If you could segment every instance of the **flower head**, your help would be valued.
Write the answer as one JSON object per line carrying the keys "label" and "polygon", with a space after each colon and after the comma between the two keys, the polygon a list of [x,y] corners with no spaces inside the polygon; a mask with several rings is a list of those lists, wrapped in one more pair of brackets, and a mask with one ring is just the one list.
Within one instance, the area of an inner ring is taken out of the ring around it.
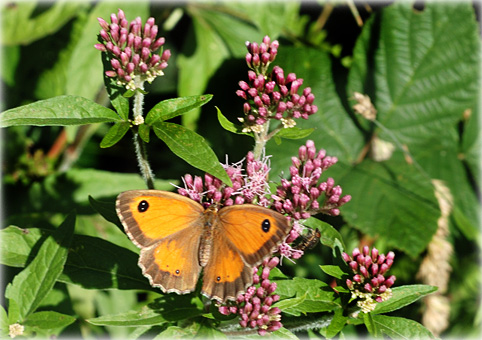
{"label": "flower head", "polygon": [[[118,85],[124,85],[128,89],[142,88],[142,83],[146,80],[150,83],[158,76],[162,76],[164,70],[171,55],[170,50],[161,50],[159,54],[154,53],[165,44],[165,38],[161,37],[157,37],[158,27],[151,16],[143,26],[140,16],[130,23],[126,19],[123,11],[119,9],[117,14],[111,14],[109,25],[103,18],[97,18],[101,27],[100,36],[101,43],[96,44],[95,48],[108,54],[112,68],[111,70],[106,71],[106,75],[113,78],[117,78]],[[136,83],[136,77],[139,77]]]}
{"label": "flower head", "polygon": [[[278,257],[264,259],[260,270],[253,268],[253,283],[259,284],[259,287],[252,286],[248,288],[246,293],[239,295],[235,304],[219,306],[219,312],[225,315],[234,314],[239,314],[240,318],[239,323],[242,327],[256,329],[259,335],[265,335],[269,332],[272,332],[282,327],[281,318],[281,310],[277,307],[273,307],[272,304],[278,301],[281,296],[274,294],[277,284],[269,281],[269,274],[271,270],[278,265],[279,261]],[[262,273],[258,274],[259,270]]]}
{"label": "flower head", "polygon": [[295,119],[301,118],[306,119],[318,110],[317,106],[313,104],[315,97],[308,86],[302,90],[303,79],[299,78],[293,72],[286,75],[281,67],[275,66],[270,74],[268,74],[268,67],[276,57],[279,44],[276,40],[272,42],[267,35],[261,44],[246,42],[247,50],[246,60],[249,68],[248,75],[248,82],[239,81],[240,90],[235,93],[246,101],[243,107],[244,117],[238,119],[244,123],[244,132],[266,133],[269,120],[274,119],[279,121],[282,128],[290,128],[296,125]]}
{"label": "flower head", "polygon": [[[333,178],[329,178],[325,181],[320,181],[322,173],[337,162],[337,157],[326,156],[326,151],[322,149],[317,150],[313,141],[308,140],[305,145],[300,147],[298,157],[292,157],[292,165],[290,168],[290,179],[281,179],[281,185],[277,187],[276,195],[274,195],[275,203],[275,208],[282,213],[287,214],[296,220],[307,219],[312,215],[319,213],[323,213],[335,216],[340,214],[339,208],[351,199],[350,195],[342,196],[342,190],[340,186],[335,186]],[[319,201],[323,194],[324,200]]]}
{"label": "flower head", "polygon": [[396,278],[393,274],[385,279],[385,275],[392,265],[395,255],[391,250],[387,255],[380,254],[376,248],[370,249],[367,245],[361,251],[357,248],[354,249],[351,256],[345,253],[342,254],[343,258],[352,270],[354,274],[352,278],[345,281],[348,288],[352,293],[352,299],[358,299],[357,304],[364,313],[368,313],[374,309],[377,303],[387,300],[392,296],[391,287],[394,283]]}

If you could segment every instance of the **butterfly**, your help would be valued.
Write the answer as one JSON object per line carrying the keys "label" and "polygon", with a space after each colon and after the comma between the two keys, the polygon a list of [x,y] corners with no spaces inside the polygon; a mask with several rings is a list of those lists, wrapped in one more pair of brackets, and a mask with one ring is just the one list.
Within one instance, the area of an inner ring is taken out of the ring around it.
{"label": "butterfly", "polygon": [[285,216],[275,211],[253,204],[232,205],[219,208],[214,204],[205,209],[201,204],[187,197],[175,193],[156,190],[134,190],[120,193],[116,201],[116,211],[128,236],[137,247],[141,248],[139,262],[143,275],[148,278],[151,286],[158,287],[165,293],[175,292],[182,295],[194,291],[202,271],[203,272],[201,294],[222,303],[228,300],[234,300],[252,284],[253,268],[274,252],[292,228]]}

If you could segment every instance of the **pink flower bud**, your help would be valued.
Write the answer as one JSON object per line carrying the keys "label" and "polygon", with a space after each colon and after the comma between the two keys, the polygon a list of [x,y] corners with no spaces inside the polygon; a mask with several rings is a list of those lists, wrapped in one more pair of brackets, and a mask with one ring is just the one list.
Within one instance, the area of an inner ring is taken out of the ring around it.
{"label": "pink flower bud", "polygon": [[107,30],[101,29],[100,31],[100,35],[103,40],[107,42],[109,42],[111,39],[108,33],[107,34]]}
{"label": "pink flower bud", "polygon": [[151,48],[152,51],[155,51],[165,43],[165,39],[164,37],[160,37],[152,43]]}
{"label": "pink flower bud", "polygon": [[102,52],[106,52],[107,50],[105,46],[105,45],[98,43],[99,44],[95,44],[94,47],[100,51]]}

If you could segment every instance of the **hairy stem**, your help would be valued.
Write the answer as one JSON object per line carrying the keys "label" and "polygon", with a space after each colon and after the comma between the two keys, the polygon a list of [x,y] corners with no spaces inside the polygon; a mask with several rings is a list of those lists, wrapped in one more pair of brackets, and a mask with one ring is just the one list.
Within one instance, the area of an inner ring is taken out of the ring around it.
{"label": "hairy stem", "polygon": [[[139,167],[142,175],[146,183],[148,189],[154,189],[153,173],[147,158],[147,154],[145,142],[141,138],[136,130],[134,133],[134,138],[135,150],[138,162]],[[136,117],[143,117],[143,111],[144,95],[142,91],[144,89],[142,80],[137,75],[134,80],[137,88],[141,90],[141,91],[136,91],[134,96],[134,100],[133,115],[134,121],[137,121]]]}

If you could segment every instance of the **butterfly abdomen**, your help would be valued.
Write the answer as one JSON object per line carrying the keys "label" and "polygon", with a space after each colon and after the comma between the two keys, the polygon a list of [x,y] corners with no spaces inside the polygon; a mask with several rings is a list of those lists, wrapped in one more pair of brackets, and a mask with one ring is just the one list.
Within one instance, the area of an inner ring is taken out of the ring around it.
{"label": "butterfly abdomen", "polygon": [[217,210],[208,208],[204,213],[203,217],[204,217],[203,225],[201,226],[203,229],[202,235],[200,241],[198,257],[199,255],[199,264],[202,268],[206,266],[212,254],[213,236],[217,216],[216,215]]}

